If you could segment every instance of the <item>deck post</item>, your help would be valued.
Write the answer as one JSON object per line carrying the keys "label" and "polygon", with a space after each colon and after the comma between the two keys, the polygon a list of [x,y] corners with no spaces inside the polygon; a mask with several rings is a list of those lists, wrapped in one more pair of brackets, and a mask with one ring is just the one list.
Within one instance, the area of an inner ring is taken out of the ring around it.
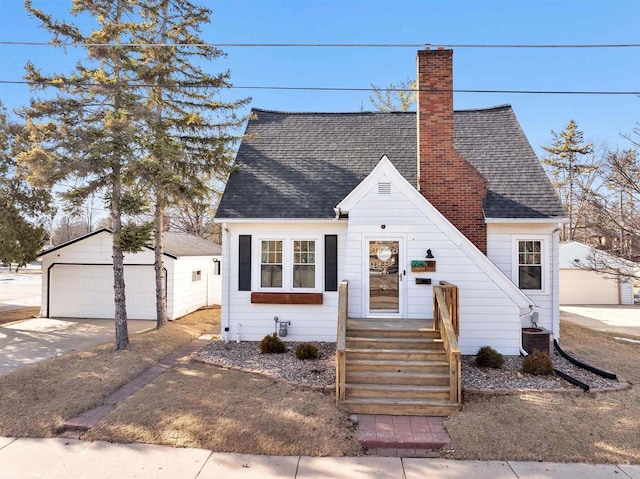
{"label": "deck post", "polygon": [[345,351],[346,345],[346,326],[348,315],[348,281],[342,281],[339,286],[338,297],[338,315],[337,330],[336,353],[336,403],[339,407],[340,401],[345,400],[346,378],[346,355]]}

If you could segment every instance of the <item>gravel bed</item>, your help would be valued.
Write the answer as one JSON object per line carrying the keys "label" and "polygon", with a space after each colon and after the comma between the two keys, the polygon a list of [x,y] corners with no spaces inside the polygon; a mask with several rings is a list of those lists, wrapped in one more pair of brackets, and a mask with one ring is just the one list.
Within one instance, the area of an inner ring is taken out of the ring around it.
{"label": "gravel bed", "polygon": [[[321,356],[316,360],[298,360],[294,353],[298,342],[286,342],[287,352],[283,354],[260,354],[259,342],[226,343],[219,340],[211,343],[197,353],[198,357],[215,363],[221,366],[236,366],[252,370],[260,370],[289,381],[295,381],[306,384],[328,386],[335,385],[335,343],[315,342]],[[521,373],[523,357],[516,356],[505,356],[505,366],[501,369],[479,368],[474,365],[475,356],[462,356],[462,388],[551,389],[580,389],[557,375],[539,376]],[[617,381],[606,379],[574,365],[557,353],[551,357],[556,368],[584,382],[594,389],[614,387],[618,385]]]}
{"label": "gravel bed", "polygon": [[[479,368],[474,365],[475,356],[462,356],[462,388],[484,388],[553,389],[561,388],[566,389],[580,389],[574,385],[556,375],[540,376],[522,373],[522,363],[525,358],[518,356],[505,356],[505,366],[501,369]],[[610,388],[618,385],[617,381],[607,379],[578,367],[556,353],[551,357],[555,368],[587,384],[592,388]]]}
{"label": "gravel bed", "polygon": [[327,386],[335,385],[335,343],[314,342],[319,351],[319,358],[315,360],[298,360],[295,355],[295,349],[299,342],[285,342],[287,349],[286,353],[280,354],[260,354],[260,342],[244,342],[238,343],[232,342],[226,343],[222,340],[211,342],[196,355],[200,358],[214,362],[220,365],[231,366],[239,366],[243,368],[271,373],[282,379],[308,384]]}

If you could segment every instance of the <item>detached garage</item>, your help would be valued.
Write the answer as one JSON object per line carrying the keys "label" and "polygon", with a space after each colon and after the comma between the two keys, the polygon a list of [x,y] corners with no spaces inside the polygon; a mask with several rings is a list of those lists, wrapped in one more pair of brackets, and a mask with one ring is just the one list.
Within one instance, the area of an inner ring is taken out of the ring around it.
{"label": "detached garage", "polygon": [[[114,309],[112,254],[112,235],[109,229],[104,228],[50,249],[41,253],[43,273],[41,316],[48,317],[114,318]],[[182,233],[166,232],[164,236],[165,246],[164,259],[167,300],[167,312],[169,319],[176,319],[201,307],[220,304],[221,287],[220,272],[221,248],[203,239]],[[141,252],[124,255],[124,268],[127,315],[129,319],[156,319],[154,257],[153,247],[149,246]]]}
{"label": "detached garage", "polygon": [[[625,261],[576,241],[560,244],[560,304],[566,305],[589,304],[605,305],[626,304],[633,304],[633,294],[632,281],[618,274],[620,270],[626,271],[630,266]],[[595,265],[604,267],[605,263],[609,267],[601,272],[591,271],[584,269]]]}

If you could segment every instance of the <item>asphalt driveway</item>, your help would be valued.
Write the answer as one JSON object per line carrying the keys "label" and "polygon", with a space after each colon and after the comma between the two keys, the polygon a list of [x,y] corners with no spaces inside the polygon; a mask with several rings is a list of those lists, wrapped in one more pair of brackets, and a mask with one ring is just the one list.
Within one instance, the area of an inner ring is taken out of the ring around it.
{"label": "asphalt driveway", "polygon": [[570,306],[560,306],[560,318],[588,328],[600,331],[605,331],[620,334],[626,334],[640,337],[640,305],[590,305]]}
{"label": "asphalt driveway", "polygon": [[[4,325],[0,325],[0,376],[31,364],[71,352],[84,349],[96,345],[115,341],[114,320],[102,319],[68,319],[37,318]],[[155,322],[146,320],[128,320],[128,329],[131,333],[155,327]]]}

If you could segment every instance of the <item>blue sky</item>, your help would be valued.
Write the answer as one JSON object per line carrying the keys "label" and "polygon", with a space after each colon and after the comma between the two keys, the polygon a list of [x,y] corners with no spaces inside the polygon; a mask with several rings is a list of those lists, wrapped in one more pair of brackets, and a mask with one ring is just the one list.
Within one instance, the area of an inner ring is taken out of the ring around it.
{"label": "blue sky", "polygon": [[[210,43],[358,43],[465,44],[566,44],[639,43],[638,20],[640,16],[640,0],[598,1],[582,0],[496,1],[392,1],[320,0],[316,1],[200,0],[213,10],[212,23],[204,29],[202,37]],[[454,89],[558,90],[640,90],[640,48],[612,49],[460,49],[454,50]],[[226,48],[227,58],[211,66],[212,71],[230,68],[234,85],[369,87],[372,83],[382,86],[415,76],[415,48]],[[512,105],[534,149],[540,154],[540,146],[551,142],[550,129],[558,131],[571,119],[575,119],[590,141],[626,146],[618,134],[630,131],[640,119],[640,98],[636,96],[593,96],[482,94],[459,94],[455,95],[455,109],[472,108],[508,103]],[[367,92],[335,92],[232,90],[231,97],[252,96],[252,107],[290,111],[355,111],[372,109]],[[25,62],[30,59],[45,72],[69,72],[79,50],[48,47],[2,46],[0,50],[0,80],[21,80]],[[49,41],[49,35],[24,13],[22,0],[0,0],[0,41]],[[0,99],[9,109],[27,103],[30,95],[26,86],[0,85]],[[71,0],[33,0],[34,5],[57,15],[63,15],[71,5]]]}

